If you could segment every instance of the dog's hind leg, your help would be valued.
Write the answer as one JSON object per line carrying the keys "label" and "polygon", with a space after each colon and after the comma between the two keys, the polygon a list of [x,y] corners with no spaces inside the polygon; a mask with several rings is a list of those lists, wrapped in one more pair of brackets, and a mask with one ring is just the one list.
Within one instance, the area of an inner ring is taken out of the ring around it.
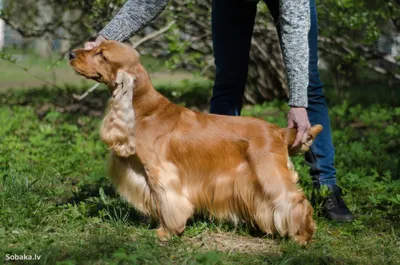
{"label": "dog's hind leg", "polygon": [[292,164],[288,163],[288,156],[280,154],[272,154],[261,150],[258,152],[252,152],[250,158],[251,164],[254,171],[262,188],[262,192],[257,195],[257,208],[255,218],[258,225],[262,230],[268,233],[275,230],[282,236],[290,236],[302,243],[309,240],[314,232],[315,223],[312,217],[312,211],[304,195],[303,191],[296,186],[296,175]]}

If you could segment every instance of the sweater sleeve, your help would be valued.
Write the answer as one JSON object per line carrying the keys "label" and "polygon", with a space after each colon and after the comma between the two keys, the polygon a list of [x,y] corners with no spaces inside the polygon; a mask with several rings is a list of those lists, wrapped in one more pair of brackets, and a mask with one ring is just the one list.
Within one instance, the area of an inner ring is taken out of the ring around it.
{"label": "sweater sleeve", "polygon": [[138,31],[144,27],[162,12],[167,4],[168,4],[169,0],[128,0],[117,14],[117,15],[98,33],[108,39],[112,40],[123,41],[130,38]]}
{"label": "sweater sleeve", "polygon": [[280,16],[279,21],[281,33],[281,40],[283,57],[285,65],[289,89],[289,105],[299,107],[308,107],[307,89],[309,80],[309,68],[309,57],[308,34],[310,26],[310,11],[309,0],[280,0]]}

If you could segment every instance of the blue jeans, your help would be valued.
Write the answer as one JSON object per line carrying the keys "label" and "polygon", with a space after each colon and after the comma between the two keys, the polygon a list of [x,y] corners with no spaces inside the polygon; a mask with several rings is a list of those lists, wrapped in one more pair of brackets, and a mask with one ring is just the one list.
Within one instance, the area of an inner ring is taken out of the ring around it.
{"label": "blue jeans", "polygon": [[[216,69],[215,79],[211,101],[211,113],[227,115],[240,115],[244,90],[247,78],[250,46],[257,6],[257,2],[241,0],[213,0],[212,7],[212,29],[213,47]],[[318,26],[315,0],[310,0],[311,27],[308,38],[310,51],[309,68],[308,103],[307,111],[311,125],[320,124],[325,128],[316,138],[310,152],[306,153],[305,157],[315,186],[336,184],[336,171],[334,167],[334,148],[332,142],[330,124],[327,107],[323,91],[323,85],[319,77],[318,64]],[[264,0],[274,18],[278,22],[279,12],[279,2],[275,0]]]}

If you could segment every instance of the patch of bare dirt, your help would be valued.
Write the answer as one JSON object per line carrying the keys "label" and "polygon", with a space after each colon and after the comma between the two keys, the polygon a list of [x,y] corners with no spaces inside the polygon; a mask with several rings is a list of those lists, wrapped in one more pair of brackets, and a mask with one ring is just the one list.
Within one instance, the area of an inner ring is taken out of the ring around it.
{"label": "patch of bare dirt", "polygon": [[207,231],[197,236],[192,238],[187,238],[183,240],[192,243],[196,247],[203,249],[206,251],[211,251],[215,250],[229,253],[261,254],[272,255],[276,255],[281,253],[279,245],[272,239],[238,235],[238,234],[222,232],[213,232]]}

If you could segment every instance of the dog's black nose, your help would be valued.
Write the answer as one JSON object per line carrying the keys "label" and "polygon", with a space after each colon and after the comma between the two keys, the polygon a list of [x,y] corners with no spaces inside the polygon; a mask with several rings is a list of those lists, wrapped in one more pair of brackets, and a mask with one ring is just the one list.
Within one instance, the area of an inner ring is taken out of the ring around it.
{"label": "dog's black nose", "polygon": [[72,50],[69,54],[69,60],[72,60],[76,58],[76,55]]}

